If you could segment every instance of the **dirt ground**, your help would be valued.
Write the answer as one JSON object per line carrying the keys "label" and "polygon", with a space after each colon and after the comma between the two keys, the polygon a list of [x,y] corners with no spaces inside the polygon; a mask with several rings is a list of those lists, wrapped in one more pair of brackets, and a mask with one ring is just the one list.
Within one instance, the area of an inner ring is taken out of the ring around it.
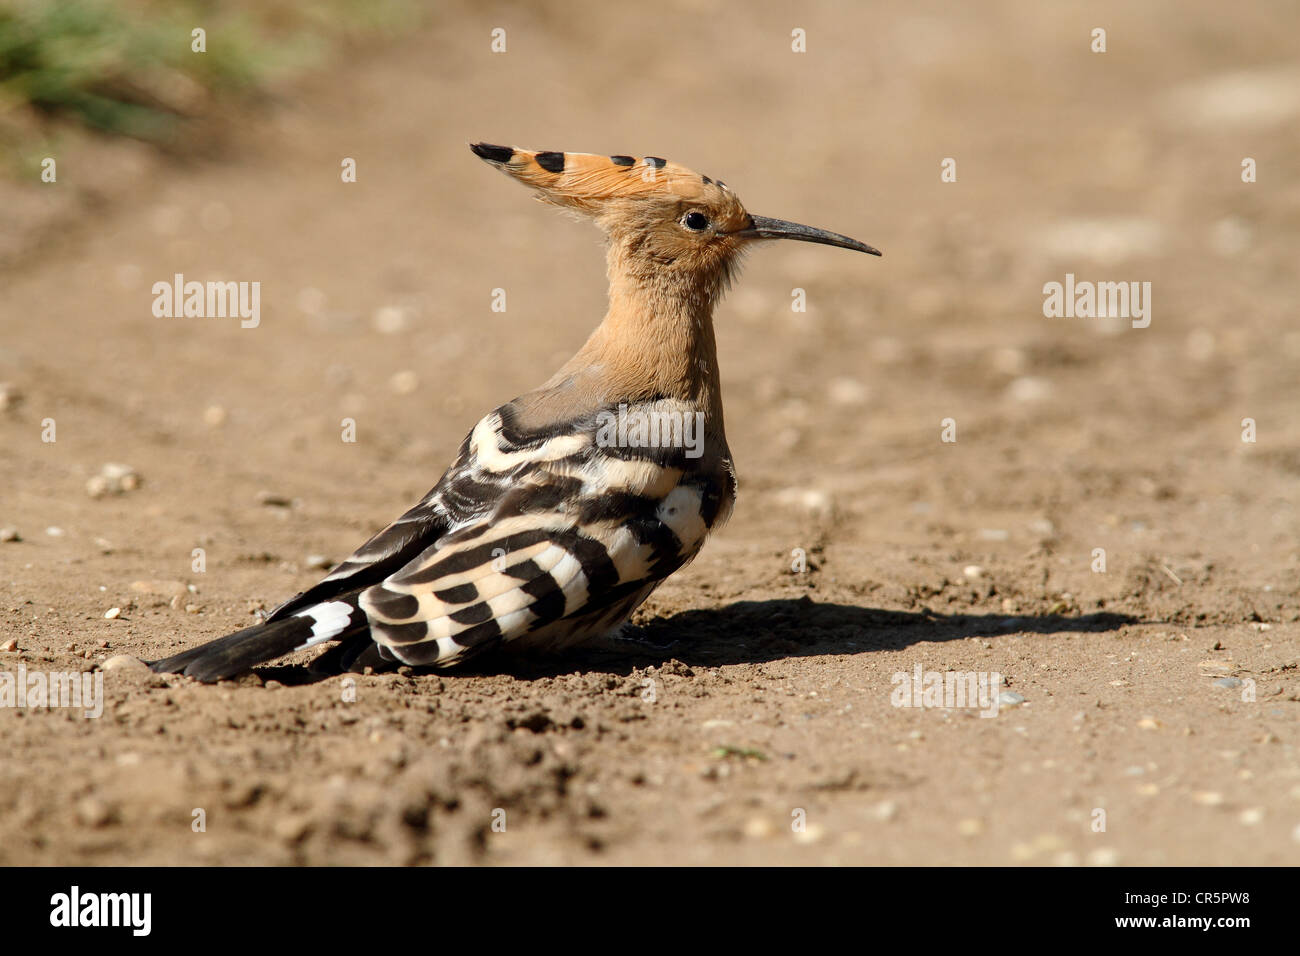
{"label": "dirt ground", "polygon": [[[613,639],[558,660],[489,662],[473,672],[308,679],[301,655],[218,687],[121,668],[106,672],[104,716],[43,708],[0,709],[0,864],[267,864],[1293,864],[1300,860],[1300,512],[1300,335],[1295,268],[1300,256],[1300,8],[1284,2],[1095,4],[1085,13],[1037,3],[777,6],[668,0],[655,8],[600,3],[547,16],[523,6],[454,7],[395,45],[365,51],[249,112],[214,157],[151,167],[0,272],[0,522],[20,539],[0,542],[1,670],[87,670],[118,654],[152,659],[236,629],[304,587],[431,487],[478,416],[546,379],[602,316],[605,285],[598,232],[542,206],[468,153],[467,141],[668,157],[728,182],[751,211],[842,231],[885,250],[881,260],[794,242],[757,250],[717,318],[728,428],[741,485],[733,521]],[[153,316],[151,286],[174,276],[262,282],[261,323]],[[895,673],[995,671],[1022,701],[985,720],[971,707],[894,707]],[[1078,280],[1151,282],[1151,322],[1043,317],[1044,283]],[[86,487],[108,462],[131,466],[140,486],[92,498]],[[78,164],[66,162],[42,190],[77,190]],[[490,52],[492,28],[506,28],[507,53]],[[358,182],[341,183],[342,158],[356,158]],[[1096,26],[1107,29],[1107,53],[1089,51]],[[956,159],[957,182],[941,182],[943,158]],[[806,30],[807,53],[792,52],[792,29]],[[342,419],[356,420],[357,442],[341,441]]]}

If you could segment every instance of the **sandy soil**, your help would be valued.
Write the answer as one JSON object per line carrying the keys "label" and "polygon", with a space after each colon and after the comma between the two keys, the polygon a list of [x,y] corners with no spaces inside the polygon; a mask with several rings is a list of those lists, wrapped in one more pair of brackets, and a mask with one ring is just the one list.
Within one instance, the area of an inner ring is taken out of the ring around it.
{"label": "sandy soil", "polygon": [[[468,153],[466,141],[667,156],[728,182],[752,211],[844,231],[885,250],[883,261],[797,243],[758,251],[718,317],[728,422],[742,489],[732,524],[640,611],[624,637],[556,661],[495,663],[472,673],[309,680],[299,658],[215,688],[120,668],[107,672],[104,717],[35,708],[0,710],[0,863],[599,863],[1288,864],[1300,859],[1299,355],[1295,264],[1300,255],[1300,107],[1294,47],[1300,12],[1286,3],[1204,3],[1104,4],[1078,16],[1031,3],[806,9],[668,2],[648,27],[639,8],[604,4],[553,18],[506,5],[443,18],[394,47],[356,57],[251,116],[217,160],[163,168],[0,275],[0,380],[13,386],[0,417],[0,522],[21,540],[0,542],[1,670],[84,670],[120,653],[148,659],[229,632],[304,587],[431,486],[478,415],[545,379],[601,317],[605,282],[597,232],[540,206]],[[174,275],[262,282],[262,321],[154,318],[150,286]],[[996,670],[1022,702],[984,720],[972,708],[895,708],[893,674]],[[1065,277],[1152,283],[1152,324],[1043,317],[1043,285]],[[111,461],[134,468],[140,487],[94,499],[85,487]],[[1092,27],[1107,28],[1109,53],[1089,52]],[[52,191],[76,188],[77,168],[65,164]],[[359,182],[340,183],[341,158],[357,159]],[[494,26],[507,28],[508,53],[489,52]],[[1258,183],[1241,182],[1242,157],[1258,161]],[[958,182],[940,182],[942,158],[957,159]],[[790,52],[792,28],[806,29],[808,53]],[[357,420],[357,442],[340,441],[341,419]]]}

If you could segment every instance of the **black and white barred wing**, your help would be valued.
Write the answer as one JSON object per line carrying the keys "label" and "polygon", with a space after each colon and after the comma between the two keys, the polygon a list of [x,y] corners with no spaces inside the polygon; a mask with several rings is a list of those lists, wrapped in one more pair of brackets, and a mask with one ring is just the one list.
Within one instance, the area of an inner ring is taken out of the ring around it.
{"label": "black and white barred wing", "polygon": [[[480,453],[496,446],[496,442],[485,444],[500,427],[499,412],[494,412],[484,418],[462,444],[456,460],[432,490],[414,507],[370,538],[315,585],[276,608],[267,621],[279,620],[331,599],[378,583],[400,570],[436,544],[448,533],[479,521],[494,510],[500,493],[509,485],[496,483],[478,462]],[[527,459],[521,455],[519,464]]]}
{"label": "black and white barred wing", "polygon": [[462,446],[458,460],[420,504],[372,538],[317,585],[278,608],[267,621],[152,664],[156,671],[185,673],[205,681],[219,680],[299,648],[335,644],[317,663],[340,669],[356,669],[385,661],[447,665],[508,641],[559,648],[609,630],[623,621],[663,579],[696,555],[707,533],[729,513],[735,488],[728,458],[702,465],[674,450],[605,448],[595,439],[591,418],[549,426],[543,433],[526,434],[502,422],[510,416],[509,405],[483,419]]}
{"label": "black and white barred wing", "polygon": [[418,504],[389,525],[376,533],[318,583],[277,607],[268,618],[268,622],[282,619],[299,613],[305,609],[379,582],[403,567],[442,537],[456,523],[457,517],[450,513],[438,496],[436,487]]}
{"label": "black and white barred wing", "polygon": [[530,449],[506,441],[494,414],[476,428],[465,470],[447,482],[447,493],[493,488],[493,515],[450,534],[391,577],[361,593],[360,604],[384,653],[410,664],[448,664],[507,641],[561,648],[619,625],[663,579],[694,557],[727,501],[720,483],[629,451],[596,447],[590,430],[552,437]]}

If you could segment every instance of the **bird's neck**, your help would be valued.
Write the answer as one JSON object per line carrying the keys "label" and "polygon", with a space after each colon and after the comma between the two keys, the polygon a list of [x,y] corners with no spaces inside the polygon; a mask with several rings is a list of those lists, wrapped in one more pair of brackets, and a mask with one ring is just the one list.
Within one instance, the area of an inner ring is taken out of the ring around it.
{"label": "bird's neck", "polygon": [[584,367],[596,369],[605,381],[608,395],[618,395],[618,400],[637,401],[663,397],[689,402],[705,413],[712,428],[722,432],[722,407],[716,345],[713,324],[713,310],[722,288],[722,277],[690,277],[690,282],[666,269],[632,267],[611,254],[609,308],[603,321],[567,367],[572,372]]}

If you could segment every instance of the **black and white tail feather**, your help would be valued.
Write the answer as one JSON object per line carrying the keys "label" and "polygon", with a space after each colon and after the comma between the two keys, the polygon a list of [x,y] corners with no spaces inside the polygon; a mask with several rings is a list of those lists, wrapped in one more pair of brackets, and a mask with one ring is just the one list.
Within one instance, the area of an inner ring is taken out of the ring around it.
{"label": "black and white tail feather", "polygon": [[[399,665],[449,666],[503,645],[560,649],[618,628],[661,581],[696,556],[708,533],[728,518],[735,496],[734,472],[726,450],[691,459],[680,445],[628,448],[598,442],[602,408],[573,420],[530,431],[518,426],[516,402],[484,417],[462,445],[457,461],[420,503],[368,541],[316,585],[277,608],[264,622],[150,665],[155,671],[185,674],[206,682],[221,680],[297,650],[334,645],[312,665],[326,671],[377,669]],[[694,415],[689,404],[664,398],[628,408],[629,415]]]}

